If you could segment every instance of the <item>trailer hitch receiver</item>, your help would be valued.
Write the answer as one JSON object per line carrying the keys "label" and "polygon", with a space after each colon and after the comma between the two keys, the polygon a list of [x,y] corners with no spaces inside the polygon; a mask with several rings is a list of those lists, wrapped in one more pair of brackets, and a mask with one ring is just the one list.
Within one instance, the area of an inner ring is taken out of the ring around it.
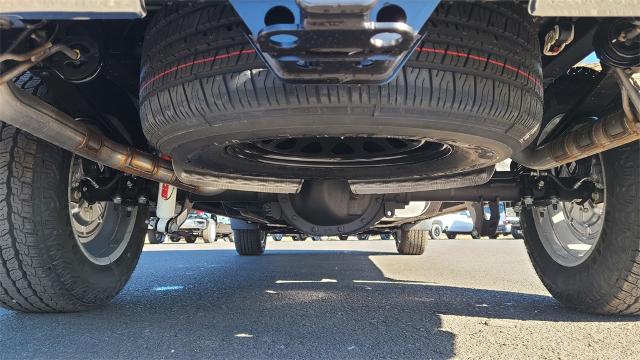
{"label": "trailer hitch receiver", "polygon": [[424,35],[424,25],[440,0],[406,0],[388,1],[366,0],[231,0],[232,5],[243,19],[249,30],[248,38],[273,72],[285,81],[295,83],[344,83],[381,84],[391,80],[407,60]]}

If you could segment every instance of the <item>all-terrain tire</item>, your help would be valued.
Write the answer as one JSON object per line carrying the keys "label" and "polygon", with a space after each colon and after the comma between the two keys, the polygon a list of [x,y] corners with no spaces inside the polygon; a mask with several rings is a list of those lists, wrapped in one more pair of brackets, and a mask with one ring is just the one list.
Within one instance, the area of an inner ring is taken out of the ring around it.
{"label": "all-terrain tire", "polygon": [[602,231],[594,249],[582,263],[569,267],[561,265],[552,258],[544,247],[534,221],[532,211],[524,209],[521,215],[521,223],[525,244],[534,267],[543,284],[554,297],[563,304],[589,313],[610,314],[640,315],[640,205],[640,142],[636,142],[602,153],[602,164],[606,178],[605,193],[605,217]]}
{"label": "all-terrain tire", "polygon": [[[54,313],[82,311],[97,308],[110,302],[125,286],[136,266],[143,247],[147,227],[148,211],[147,207],[137,207],[126,247],[116,261],[106,265],[98,265],[88,259],[81,250],[74,236],[69,215],[68,185],[72,154],[21,130],[0,122],[0,250],[0,307],[31,313]],[[18,87],[48,102],[52,102],[51,95],[41,80],[27,72],[14,82]],[[117,235],[121,229],[104,229]],[[125,216],[123,211],[116,218],[121,220]]]}
{"label": "all-terrain tire", "polygon": [[68,212],[68,186],[71,157],[70,153],[9,125],[0,122],[0,249],[0,305],[5,308],[26,312],[73,312],[91,309],[105,304],[112,300],[126,284],[136,266],[143,247],[146,228],[147,208],[139,208],[129,242],[121,256],[113,263],[103,266],[97,265],[87,259],[81,250],[74,236]]}
{"label": "all-terrain tire", "polygon": [[396,241],[396,247],[399,254],[406,255],[422,255],[425,251],[428,241],[429,235],[428,231],[424,230],[406,230],[402,229],[397,232]]}
{"label": "all-terrain tire", "polygon": [[239,255],[260,255],[264,253],[266,246],[267,233],[265,231],[257,229],[240,229],[236,230],[233,230],[234,236],[234,242],[236,250]]}
{"label": "all-terrain tire", "polygon": [[[404,177],[408,175],[433,176],[477,169],[495,163],[490,159],[506,158],[532,141],[542,117],[541,70],[537,32],[525,6],[506,2],[489,2],[475,3],[451,2],[441,4],[431,16],[426,26],[426,35],[397,77],[385,85],[299,85],[282,83],[267,67],[243,34],[243,22],[228,4],[198,4],[187,6],[169,6],[155,14],[148,27],[143,52],[140,88],[140,108],[143,130],[152,145],[173,157],[179,171],[202,168],[212,172],[256,177],[299,178],[335,177],[354,179]],[[231,144],[281,137],[284,133],[289,137],[342,136],[399,137],[455,139],[455,151],[439,161],[426,161],[419,166],[399,164],[384,168],[384,174],[373,168],[316,168],[269,164],[241,159],[222,148]]]}

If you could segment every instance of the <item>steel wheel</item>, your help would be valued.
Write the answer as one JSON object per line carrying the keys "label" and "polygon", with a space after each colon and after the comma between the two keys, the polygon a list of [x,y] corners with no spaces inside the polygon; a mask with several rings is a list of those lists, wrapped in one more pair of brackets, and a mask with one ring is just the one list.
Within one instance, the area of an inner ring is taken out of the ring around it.
{"label": "steel wheel", "polygon": [[[533,212],[534,223],[544,247],[553,260],[566,267],[574,267],[584,262],[592,252],[600,238],[605,218],[606,200],[597,203],[591,200],[584,202],[560,202],[556,205],[551,205]],[[575,163],[560,168],[556,171],[557,175],[561,176],[571,172],[582,171],[584,176],[594,180],[597,187],[604,189],[605,180],[600,157],[594,157],[590,162],[582,165]]]}
{"label": "steel wheel", "polygon": [[[108,202],[98,202],[91,204],[81,199],[79,190],[80,182],[84,177],[81,158],[73,156],[71,162],[69,177],[68,197],[69,203],[69,216],[74,236],[79,247],[88,260],[97,265],[109,265],[118,260],[127,247],[134,227],[137,211],[128,211],[124,207]],[[124,235],[120,230],[124,229]]]}

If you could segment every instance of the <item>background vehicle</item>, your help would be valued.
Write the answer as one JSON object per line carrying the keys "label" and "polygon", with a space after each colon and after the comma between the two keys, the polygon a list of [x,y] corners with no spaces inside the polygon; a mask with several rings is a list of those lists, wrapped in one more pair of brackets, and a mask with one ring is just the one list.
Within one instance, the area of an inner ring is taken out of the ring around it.
{"label": "background vehicle", "polygon": [[[508,220],[507,213],[507,209],[504,202],[498,202],[499,210],[499,217],[497,226],[495,234],[489,238],[496,238],[501,235],[511,235],[511,225]],[[490,216],[488,208],[487,210],[486,208],[485,213],[488,216]]]}
{"label": "background vehicle", "polygon": [[216,239],[221,239],[226,241],[233,242],[233,231],[231,227],[231,223],[229,218],[225,216],[216,215],[216,220],[217,218],[216,224],[217,228],[216,229]]}
{"label": "background vehicle", "polygon": [[442,234],[446,234],[447,238],[454,239],[461,234],[469,234],[475,239],[479,239],[480,237],[476,230],[475,232],[473,219],[471,217],[469,211],[465,210],[456,213],[439,216],[428,220],[430,224],[430,230],[429,234],[432,239],[438,239]]}
{"label": "background vehicle", "polygon": [[[640,96],[634,75],[640,66],[640,9],[612,0],[575,5],[575,1],[314,1],[238,0],[187,3],[159,1],[78,2],[40,1],[0,1],[0,208],[6,212],[0,271],[0,305],[23,311],[60,312],[81,310],[106,303],[124,287],[138,260],[151,211],[155,231],[174,235],[192,209],[229,215],[239,255],[262,255],[269,232],[323,236],[394,232],[397,251],[404,256],[424,254],[429,235],[423,220],[468,208],[479,236],[493,236],[500,225],[499,201],[513,202],[522,208],[520,223],[532,263],[547,289],[562,303],[589,312],[638,314],[640,294],[635,275],[640,258],[638,155]],[[574,66],[594,52],[603,65],[597,69]],[[496,164],[512,158],[509,170],[496,170]]]}
{"label": "background vehicle", "polygon": [[505,231],[504,235],[509,235],[516,239],[522,239],[522,234],[520,225],[520,221],[519,217],[515,211],[512,207],[507,207],[505,213],[506,217],[505,218]]}
{"label": "background vehicle", "polygon": [[[188,214],[187,218],[179,228],[177,233],[184,237],[187,243],[194,243],[199,237],[203,238],[205,243],[211,243],[217,240],[217,215],[211,214],[198,210],[197,210]],[[172,233],[170,237],[174,236]]]}
{"label": "background vehicle", "polygon": [[[150,243],[155,244],[163,243],[167,237],[171,242],[179,242],[183,237],[187,243],[195,243],[198,238],[202,238],[205,243],[215,242],[217,238],[223,235],[218,233],[218,229],[217,216],[213,214],[209,214],[203,211],[195,210],[197,211],[190,212],[178,230],[168,234],[149,229],[147,235]],[[149,222],[153,223],[153,220]]]}
{"label": "background vehicle", "polygon": [[510,220],[511,226],[511,236],[515,239],[522,239],[523,237],[523,233],[521,225],[520,227],[520,222],[519,218],[514,218],[516,219]]}
{"label": "background vehicle", "polygon": [[308,237],[307,235],[299,234],[292,234],[272,233],[274,234],[270,234],[273,240],[277,241],[281,241],[285,236],[289,236],[292,241],[305,241]]}
{"label": "background vehicle", "polygon": [[161,244],[165,242],[167,236],[166,234],[161,232],[157,232],[156,230],[151,227],[147,230],[147,237],[146,235],[147,241],[151,244]]}

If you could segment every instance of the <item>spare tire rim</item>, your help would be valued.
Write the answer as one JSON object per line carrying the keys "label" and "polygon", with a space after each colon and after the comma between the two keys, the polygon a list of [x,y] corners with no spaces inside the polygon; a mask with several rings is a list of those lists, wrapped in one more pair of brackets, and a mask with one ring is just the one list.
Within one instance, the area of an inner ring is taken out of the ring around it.
{"label": "spare tire rim", "polygon": [[351,168],[358,167],[384,166],[414,164],[442,158],[450,154],[452,150],[449,145],[421,140],[377,137],[304,137],[300,138],[285,138],[261,140],[227,146],[226,151],[230,155],[247,160],[269,164],[302,167],[347,167]]}
{"label": "spare tire rim", "polygon": [[80,249],[87,259],[97,265],[108,265],[118,260],[125,250],[130,240],[137,212],[133,210],[127,220],[125,233],[120,237],[116,228],[102,231],[106,220],[110,217],[116,217],[114,224],[120,225],[116,205],[109,202],[98,202],[91,204],[81,198],[78,188],[81,180],[85,178],[82,166],[82,159],[76,156],[72,156],[69,175],[68,198],[69,217],[73,234]]}
{"label": "spare tire rim", "polygon": [[[604,225],[606,205],[606,182],[600,155],[591,159],[591,169],[589,178],[595,182],[597,187],[602,188],[605,192],[603,201],[597,203],[590,199],[583,202],[574,201],[570,202],[559,202],[556,207],[552,205],[542,208],[536,208],[533,212],[534,223],[541,241],[545,249],[554,261],[566,267],[578,266],[587,260],[597,245]],[[575,162],[559,171],[572,171],[570,167],[575,167]]]}

